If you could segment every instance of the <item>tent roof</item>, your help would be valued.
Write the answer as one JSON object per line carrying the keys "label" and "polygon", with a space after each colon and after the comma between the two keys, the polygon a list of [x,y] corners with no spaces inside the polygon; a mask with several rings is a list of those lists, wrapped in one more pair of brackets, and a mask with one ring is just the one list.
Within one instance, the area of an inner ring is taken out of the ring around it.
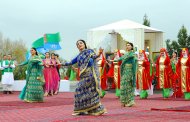
{"label": "tent roof", "polygon": [[161,32],[163,31],[154,28],[143,25],[129,20],[123,20],[109,24],[98,27],[91,29],[89,30],[92,31],[96,31],[111,30],[117,30],[132,29],[140,29],[138,28],[144,29],[145,32]]}

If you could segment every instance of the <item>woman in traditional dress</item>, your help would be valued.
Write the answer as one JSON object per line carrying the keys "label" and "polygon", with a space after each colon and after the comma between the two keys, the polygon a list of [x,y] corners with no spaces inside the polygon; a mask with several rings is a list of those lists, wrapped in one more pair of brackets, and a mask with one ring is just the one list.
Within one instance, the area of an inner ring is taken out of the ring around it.
{"label": "woman in traditional dress", "polygon": [[163,90],[162,94],[164,98],[168,98],[170,94],[171,83],[170,82],[171,74],[171,70],[170,59],[165,48],[161,48],[160,51],[160,55],[157,60],[156,63],[156,70],[157,84],[157,88],[159,89],[163,89]]}
{"label": "woman in traditional dress", "polygon": [[59,55],[57,54],[55,54],[55,58],[57,66],[56,66],[58,74],[59,74],[59,78],[60,76],[59,68],[60,69],[61,68],[61,64],[59,59]]}
{"label": "woman in traditional dress", "polygon": [[55,54],[53,52],[51,55],[51,59],[52,71],[51,69],[53,80],[53,88],[54,94],[57,94],[58,92],[59,83],[60,79],[57,69],[57,62],[55,58]]}
{"label": "woman in traditional dress", "polygon": [[136,81],[136,70],[137,60],[133,51],[133,44],[129,42],[127,44],[127,52],[121,57],[117,60],[113,60],[116,61],[122,61],[121,68],[121,81],[120,92],[121,90],[120,95],[120,100],[122,104],[123,107],[127,107],[126,106],[130,107],[134,105],[135,105],[134,98],[134,92]]}
{"label": "woman in traditional dress", "polygon": [[[107,64],[111,67],[110,68],[107,74],[107,77],[112,79],[113,80],[112,87],[113,88],[115,88],[115,96],[118,97],[120,96],[120,78],[121,80],[120,75],[120,66],[122,62],[120,61],[116,62],[112,62],[111,64]],[[120,58],[121,56],[120,50],[115,50],[113,60],[116,60]]]}
{"label": "woman in traditional dress", "polygon": [[100,94],[99,77],[99,73],[96,64],[96,59],[99,57],[103,50],[101,49],[100,48],[98,56],[92,49],[88,49],[84,40],[78,40],[76,44],[80,52],[70,63],[64,63],[63,65],[65,66],[72,65],[76,63],[78,63],[78,66],[80,70],[80,82],[78,82],[77,87],[75,91],[74,102],[74,111],[73,115],[80,115],[86,113],[84,114],[95,115],[100,115],[106,112],[103,106],[100,101]]}
{"label": "woman in traditional dress", "polygon": [[155,68],[154,62],[150,59],[149,54],[149,52],[145,52],[147,58],[150,64],[150,71],[149,69],[150,73],[150,83],[151,83],[148,91],[148,95],[153,95],[154,87],[154,80],[155,74],[154,76],[155,72],[154,70]]}
{"label": "woman in traditional dress", "polygon": [[26,102],[43,102],[43,97],[44,93],[43,89],[44,81],[42,70],[43,64],[41,59],[38,55],[36,48],[31,48],[30,52],[31,54],[31,58],[27,61],[19,65],[23,65],[28,64],[27,70],[26,83],[26,84],[19,96],[20,99],[25,101]]}
{"label": "woman in traditional dress", "polygon": [[181,90],[184,95],[185,99],[190,100],[190,60],[189,53],[187,48],[183,48],[181,54],[180,58],[177,64],[177,73],[179,77],[180,85]]}
{"label": "woman in traditional dress", "polygon": [[[107,77],[108,81],[111,81],[111,85],[110,83],[109,88],[115,89],[116,85],[115,87],[114,76],[114,66],[113,62],[110,62],[108,63],[109,69],[107,73]],[[120,57],[117,55],[117,51],[114,51],[114,55],[112,59],[112,60],[117,59]]]}
{"label": "woman in traditional dress", "polygon": [[100,84],[102,93],[101,94],[101,98],[103,98],[105,96],[107,88],[107,75],[106,68],[107,62],[102,52],[101,56],[101,60],[100,58],[98,62],[99,67],[100,77]]}
{"label": "woman in traditional dress", "polygon": [[[121,75],[120,71],[120,67],[122,63],[122,61],[117,61],[119,62],[113,62],[114,66],[114,81],[115,85],[116,89],[115,87],[116,91],[115,89],[115,95],[116,97],[120,97],[120,86],[121,78],[120,73]],[[117,49],[117,58],[115,57],[114,61],[116,58],[116,60],[122,56],[119,49],[118,51]]]}
{"label": "woman in traditional dress", "polygon": [[55,74],[52,74],[52,65],[50,57],[50,53],[48,52],[46,52],[45,55],[45,59],[43,61],[44,68],[43,71],[45,81],[45,85],[44,89],[45,93],[44,96],[48,96],[49,92],[52,96],[53,94],[53,75]]}
{"label": "woman in traditional dress", "polygon": [[139,88],[140,92],[140,98],[143,99],[147,98],[148,97],[148,93],[147,90],[151,88],[150,70],[150,62],[149,62],[144,50],[139,50],[138,64],[137,73],[137,84],[136,86],[138,90]]}
{"label": "woman in traditional dress", "polygon": [[59,69],[61,68],[61,63],[59,59],[59,55],[57,54],[55,54],[56,66],[56,67],[59,77],[58,87],[57,92],[54,92],[54,95],[57,95],[59,91],[60,83],[61,77]]}
{"label": "woman in traditional dress", "polygon": [[178,61],[177,56],[177,52],[173,52],[172,55],[171,61],[172,73],[171,81],[172,85],[173,93],[172,97],[176,98],[177,97],[181,97],[182,96],[181,89],[180,90],[179,85],[180,85],[177,79],[177,74],[176,69]]}

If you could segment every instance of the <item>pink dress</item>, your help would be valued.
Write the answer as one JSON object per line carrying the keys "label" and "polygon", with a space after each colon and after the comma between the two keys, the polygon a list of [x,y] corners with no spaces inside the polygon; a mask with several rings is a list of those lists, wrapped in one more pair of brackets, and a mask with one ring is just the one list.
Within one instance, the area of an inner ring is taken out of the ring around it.
{"label": "pink dress", "polygon": [[53,91],[53,74],[52,69],[53,69],[51,65],[50,67],[51,61],[52,63],[51,59],[48,60],[46,59],[43,60],[44,68],[43,72],[45,81],[45,86],[44,91],[48,93],[52,91]]}
{"label": "pink dress", "polygon": [[55,59],[52,59],[51,62],[53,64],[52,68],[52,72],[53,76],[52,75],[53,79],[53,89],[54,93],[56,91],[58,91],[58,86],[60,78],[57,70],[56,61]]}

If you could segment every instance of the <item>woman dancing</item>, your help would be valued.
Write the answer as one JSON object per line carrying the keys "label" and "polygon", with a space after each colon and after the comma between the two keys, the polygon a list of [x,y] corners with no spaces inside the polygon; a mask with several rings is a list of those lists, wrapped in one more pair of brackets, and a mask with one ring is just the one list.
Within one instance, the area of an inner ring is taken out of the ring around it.
{"label": "woman dancing", "polygon": [[99,74],[96,64],[96,60],[101,54],[103,50],[104,49],[99,49],[99,53],[97,56],[95,53],[92,49],[88,49],[84,40],[79,40],[76,42],[77,48],[78,48],[80,52],[77,57],[76,57],[69,63],[64,63],[63,65],[65,66],[72,65],[76,63],[78,63],[79,71],[80,69],[80,81],[77,85],[77,87],[75,91],[74,100],[74,113],[71,115],[79,115],[83,114],[96,115],[100,115],[104,113],[105,113],[106,110],[105,110],[103,105],[101,104],[100,99]]}

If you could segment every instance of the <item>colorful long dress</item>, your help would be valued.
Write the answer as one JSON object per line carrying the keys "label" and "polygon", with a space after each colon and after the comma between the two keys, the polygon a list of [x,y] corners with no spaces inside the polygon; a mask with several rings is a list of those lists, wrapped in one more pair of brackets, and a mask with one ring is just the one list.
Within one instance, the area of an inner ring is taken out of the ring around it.
{"label": "colorful long dress", "polygon": [[[121,82],[120,69],[120,68],[122,61],[118,61],[120,62],[113,62],[114,66],[114,81],[116,88],[116,92],[115,94],[118,98],[120,95],[120,88],[121,84],[120,86]],[[117,50],[117,56],[120,57],[121,57],[121,55],[120,50]]]}
{"label": "colorful long dress", "polygon": [[137,86],[136,84],[137,89],[140,89],[140,98],[146,98],[148,97],[148,93],[147,90],[151,88],[151,84],[150,73],[150,64],[148,60],[146,59],[144,60],[138,60],[137,76]]}
{"label": "colorful long dress", "polygon": [[53,92],[53,77],[52,70],[52,66],[50,66],[51,62],[51,59],[46,60],[48,59],[44,59],[43,62],[44,66],[43,73],[44,74],[45,84],[44,89],[45,93]]}
{"label": "colorful long dress", "polygon": [[60,78],[58,73],[57,68],[56,60],[54,59],[51,60],[52,66],[52,71],[51,69],[53,81],[53,91],[56,92],[58,91],[58,89]]}
{"label": "colorful long dress", "polygon": [[[114,76],[114,65],[112,61],[110,65],[112,66],[110,66],[106,76],[107,76],[107,79],[110,79],[112,81],[111,88],[114,89],[115,89]],[[111,59],[114,60],[114,59],[115,58]]]}
{"label": "colorful long dress", "polygon": [[102,59],[98,62],[101,64],[99,64],[100,78],[100,84],[102,92],[101,97],[105,97],[103,96],[107,93],[105,91],[107,88],[107,80],[106,65],[106,60],[103,54],[102,55]]}
{"label": "colorful long dress", "polygon": [[[120,84],[121,80],[120,71],[120,66],[122,62],[120,61],[118,62],[112,62],[111,66],[107,74],[107,77],[113,78],[114,83],[112,84],[112,88],[115,88],[116,90],[115,94],[118,98],[120,95]],[[117,55],[112,59],[115,60],[116,60],[120,58],[121,56],[120,50],[116,50]]]}
{"label": "colorful long dress", "polygon": [[183,57],[179,59],[177,66],[177,72],[179,73],[177,73],[179,77],[180,85],[181,92],[185,94],[184,95],[185,99],[186,99],[190,100],[190,57]]}
{"label": "colorful long dress", "polygon": [[130,106],[134,104],[134,91],[136,84],[136,69],[137,61],[135,56],[133,52],[131,51],[129,52],[128,52],[117,60],[113,60],[116,61],[122,61],[121,68],[121,78],[120,95],[120,100],[122,104]]}
{"label": "colorful long dress", "polygon": [[29,61],[25,62],[22,64],[21,65],[29,64],[28,65],[27,69],[26,84],[19,96],[20,99],[25,101],[28,102],[43,102],[43,97],[44,93],[43,89],[44,81],[42,70],[43,65],[42,62],[41,58],[38,56],[34,56],[30,58]]}
{"label": "colorful long dress", "polygon": [[170,94],[171,83],[170,81],[171,75],[171,71],[170,58],[166,55],[167,56],[162,56],[158,57],[156,64],[156,70],[157,84],[157,88],[159,89],[163,89],[163,94],[162,94],[164,98],[168,98]]}
{"label": "colorful long dress", "polygon": [[104,113],[105,111],[104,107],[103,106],[100,101],[100,95],[99,97],[100,92],[99,81],[100,81],[99,77],[99,73],[96,64],[96,60],[97,56],[93,50],[89,49],[86,49],[82,51],[81,50],[80,54],[69,63],[63,64],[64,65],[72,65],[76,63],[78,63],[78,66],[80,70],[80,80],[75,91],[74,100],[74,112],[75,114],[79,114],[83,112],[88,112],[88,114],[95,115],[99,115]]}
{"label": "colorful long dress", "polygon": [[173,97],[177,98],[175,97],[181,97],[182,95],[181,89],[180,86],[179,80],[177,80],[178,78],[177,71],[176,73],[177,67],[177,62],[178,64],[177,58],[174,59],[173,57],[171,60],[172,74],[171,80],[173,92],[172,98]]}
{"label": "colorful long dress", "polygon": [[119,62],[114,62],[114,80],[116,87],[116,92],[115,94],[118,98],[120,95],[120,88],[121,84],[120,86],[121,82],[120,69],[121,61]]}
{"label": "colorful long dress", "polygon": [[153,95],[153,91],[155,83],[154,79],[155,81],[155,68],[153,64],[153,62],[149,57],[148,60],[150,64],[150,71],[149,69],[150,73],[150,79],[151,85],[148,91],[148,95]]}

